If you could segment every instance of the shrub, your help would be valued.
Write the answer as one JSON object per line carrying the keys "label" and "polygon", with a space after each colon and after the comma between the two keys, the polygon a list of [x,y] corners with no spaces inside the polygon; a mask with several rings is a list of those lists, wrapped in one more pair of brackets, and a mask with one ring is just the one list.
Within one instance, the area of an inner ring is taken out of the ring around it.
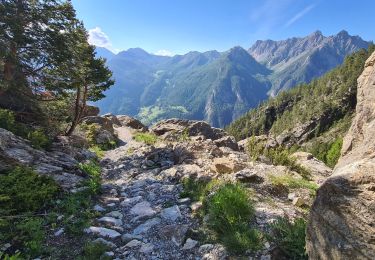
{"label": "shrub", "polygon": [[67,232],[74,235],[78,235],[82,234],[83,230],[89,226],[93,217],[95,216],[95,212],[92,209],[93,205],[92,198],[92,193],[89,191],[83,191],[68,195],[61,202],[56,208],[55,210],[57,214],[61,215],[62,214],[70,217],[64,219],[63,223]]}
{"label": "shrub", "polygon": [[342,143],[343,145],[343,139],[340,137],[338,138],[332,142],[324,143],[315,143],[311,148],[309,151],[310,152],[317,158],[327,164],[327,166],[331,167],[332,168],[336,165],[341,153]]}
{"label": "shrub", "polygon": [[260,233],[257,231],[250,228],[249,221],[254,218],[254,209],[247,192],[241,185],[228,183],[221,186],[212,197],[208,198],[206,202],[206,208],[209,218],[208,225],[217,233],[218,237],[228,249],[230,251],[236,253],[243,253],[248,249],[255,250],[260,249]]}
{"label": "shrub", "polygon": [[310,178],[311,174],[307,169],[297,163],[295,158],[291,157],[289,151],[281,148],[280,146],[279,148],[273,149],[266,149],[265,152],[265,156],[266,156],[271,159],[272,164],[277,165],[282,165],[287,167],[291,170],[296,172],[300,174],[303,178],[308,179]]}
{"label": "shrub", "polygon": [[191,178],[185,178],[182,180],[183,190],[180,194],[181,199],[182,198],[188,197],[193,201],[203,201],[203,200],[208,194],[208,193],[213,185],[213,182],[211,182],[203,180],[198,180]]}
{"label": "shrub", "polygon": [[39,149],[44,148],[44,149],[48,148],[51,144],[51,142],[49,138],[40,130],[36,130],[28,133],[27,139],[29,139],[31,143],[34,148]]}
{"label": "shrub", "polygon": [[14,131],[15,125],[15,117],[13,112],[9,110],[4,109],[0,109],[0,128],[3,128],[10,131]]}
{"label": "shrub", "polygon": [[52,199],[56,196],[59,189],[58,185],[56,184],[54,180],[46,176],[41,176],[35,173],[32,169],[23,167],[17,167],[12,170],[4,174],[0,174],[0,213],[5,214],[14,214],[26,212],[32,212],[38,210],[51,203]]}
{"label": "shrub", "polygon": [[86,243],[83,249],[83,255],[78,257],[78,260],[88,260],[97,259],[104,260],[108,260],[113,259],[110,257],[103,254],[110,248],[108,246],[102,243],[98,243],[90,242],[88,243]]}
{"label": "shrub", "polygon": [[300,179],[296,178],[289,174],[285,174],[283,175],[269,175],[270,180],[272,184],[276,186],[280,185],[288,187],[293,189],[294,188],[304,188],[309,189],[314,192],[318,189],[318,185],[317,184],[304,179]]}
{"label": "shrub", "polygon": [[25,250],[25,253],[31,256],[36,256],[40,255],[43,251],[43,243],[45,239],[45,234],[43,226],[43,222],[42,218],[28,218],[24,219],[16,225],[18,235],[18,239],[22,241],[23,246]]}
{"label": "shrub", "polygon": [[288,259],[293,259],[297,260],[301,259],[309,259],[305,251],[305,244],[306,222],[304,219],[300,218],[296,219],[294,222],[290,222],[287,218],[280,218],[270,225],[271,230],[271,234],[267,236],[267,239],[276,244],[284,253]]}
{"label": "shrub", "polygon": [[149,145],[154,145],[156,143],[157,139],[156,135],[151,133],[136,133],[134,137],[135,140],[139,142],[142,142]]}
{"label": "shrub", "polygon": [[332,168],[336,165],[341,153],[342,143],[343,145],[343,140],[342,138],[338,138],[331,144],[330,148],[327,153],[326,158],[326,164]]}
{"label": "shrub", "polygon": [[105,153],[103,149],[97,145],[94,145],[90,147],[89,150],[94,153],[95,153],[98,158],[100,159],[104,157]]}
{"label": "shrub", "polygon": [[90,190],[93,194],[97,194],[99,192],[101,184],[101,168],[98,163],[94,161],[91,161],[87,163],[79,163],[78,167],[89,176],[89,181],[88,179],[87,184]]}

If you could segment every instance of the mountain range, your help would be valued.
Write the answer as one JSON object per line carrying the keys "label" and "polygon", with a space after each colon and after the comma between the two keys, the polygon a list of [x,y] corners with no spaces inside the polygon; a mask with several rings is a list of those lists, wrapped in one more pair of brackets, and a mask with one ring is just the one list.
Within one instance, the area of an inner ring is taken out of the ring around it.
{"label": "mountain range", "polygon": [[357,36],[351,36],[344,30],[335,35],[326,37],[319,30],[305,37],[276,41],[269,40],[257,41],[249,50],[236,46],[225,52],[210,51],[206,52],[190,52],[184,55],[176,55],[172,57],[160,56],[148,53],[140,48],[135,48],[115,54],[103,48],[97,48],[97,55],[107,59],[107,64],[113,73],[116,84],[106,93],[106,98],[96,103],[102,113],[125,114],[137,117],[147,124],[151,124],[161,119],[175,117],[200,120],[204,120],[216,127],[224,127],[252,108],[256,107],[270,96],[275,96],[281,91],[286,90],[300,83],[307,83],[341,64],[346,56],[362,48],[367,48],[370,43]]}

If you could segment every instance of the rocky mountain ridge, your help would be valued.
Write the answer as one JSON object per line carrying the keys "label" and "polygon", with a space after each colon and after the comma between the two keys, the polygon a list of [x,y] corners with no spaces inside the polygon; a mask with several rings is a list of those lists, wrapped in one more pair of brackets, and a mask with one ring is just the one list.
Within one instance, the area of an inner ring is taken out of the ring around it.
{"label": "rocky mountain ridge", "polygon": [[[107,55],[108,59],[107,63],[113,72],[117,84],[106,93],[107,97],[97,103],[103,113],[126,114],[137,117],[148,125],[163,119],[175,117],[199,120],[204,120],[216,127],[224,127],[250,109],[256,106],[270,95],[275,95],[280,91],[293,87],[299,83],[308,82],[342,63],[345,56],[362,48],[367,48],[369,43],[356,36],[351,36],[346,32],[341,32],[337,35],[325,37],[320,32],[316,32],[304,38],[294,38],[283,41],[258,41],[247,51],[240,47],[235,47],[226,52],[209,51],[204,53],[190,52],[184,55],[177,55],[173,57],[166,57],[150,54],[139,48],[129,49],[112,57]],[[98,55],[103,52],[100,48]]]}

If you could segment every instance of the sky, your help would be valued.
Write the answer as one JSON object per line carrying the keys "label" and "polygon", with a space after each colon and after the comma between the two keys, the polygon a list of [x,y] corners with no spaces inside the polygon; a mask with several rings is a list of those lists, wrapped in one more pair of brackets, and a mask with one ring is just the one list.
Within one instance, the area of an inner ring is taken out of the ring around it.
{"label": "sky", "polygon": [[89,42],[97,46],[104,47],[116,53],[131,48],[139,47],[151,53],[162,55],[184,54],[190,51],[227,50],[234,46],[241,46],[247,49],[257,40],[263,40],[267,39],[280,40],[292,37],[299,37],[308,35],[317,30],[321,30],[324,35],[332,35],[346,29],[351,35],[358,35],[367,40],[375,40],[375,29],[374,20],[375,0],[72,0],[79,19],[83,21],[89,32]]}

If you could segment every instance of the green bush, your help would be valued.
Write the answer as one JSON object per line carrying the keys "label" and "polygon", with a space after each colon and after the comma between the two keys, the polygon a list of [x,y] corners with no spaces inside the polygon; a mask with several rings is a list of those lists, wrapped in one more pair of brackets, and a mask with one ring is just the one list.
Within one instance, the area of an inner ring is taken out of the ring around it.
{"label": "green bush", "polygon": [[[51,206],[53,202],[57,197],[59,188],[55,182],[49,177],[39,175],[29,168],[21,167],[17,167],[12,170],[0,174],[0,244],[12,241],[12,243],[22,250],[22,258],[36,257],[44,251],[44,242],[45,238],[44,223],[43,217],[33,215],[40,213],[42,209],[47,209],[47,206]],[[17,259],[8,256],[8,259]]]}
{"label": "green bush", "polygon": [[90,225],[91,221],[95,216],[95,212],[92,210],[93,204],[93,200],[91,191],[81,191],[67,196],[59,203],[54,211],[59,215],[65,215],[70,217],[63,220],[63,224],[67,232],[74,235],[81,235],[84,229]]}
{"label": "green bush", "polygon": [[327,153],[326,158],[326,164],[332,168],[336,165],[341,153],[342,143],[343,145],[343,140],[342,138],[338,138],[331,144],[330,148]]}
{"label": "green bush", "polygon": [[97,145],[94,145],[90,147],[89,150],[94,153],[95,153],[98,158],[100,159],[104,157],[105,153],[105,152],[101,147]]}
{"label": "green bush", "polygon": [[91,161],[87,163],[79,163],[78,167],[89,176],[89,181],[88,179],[87,184],[90,190],[93,194],[97,194],[100,190],[101,182],[101,169],[100,165],[96,162],[95,161]]}
{"label": "green bush", "polygon": [[77,259],[80,260],[90,260],[97,259],[104,260],[108,260],[113,259],[110,257],[103,254],[110,249],[109,248],[106,244],[100,243],[88,242],[90,243],[86,243],[83,249],[83,255],[78,257]]}
{"label": "green bush", "polygon": [[13,112],[9,110],[4,109],[0,109],[0,128],[3,128],[10,131],[14,131],[15,125],[15,117]]}
{"label": "green bush", "polygon": [[45,234],[43,226],[43,219],[37,217],[31,218],[27,218],[22,220],[21,222],[16,225],[18,235],[18,239],[21,240],[26,254],[34,257],[40,255],[43,251],[43,243],[45,239]]}
{"label": "green bush", "polygon": [[33,147],[37,149],[41,149],[44,148],[44,149],[48,148],[51,144],[51,142],[47,135],[46,135],[40,130],[34,130],[36,131],[29,132],[27,138],[31,143]]}
{"label": "green bush", "polygon": [[156,135],[151,133],[137,133],[134,135],[134,139],[139,142],[142,142],[149,145],[154,145],[156,143],[157,139]]}
{"label": "green bush", "polygon": [[301,260],[308,259],[305,249],[306,223],[305,219],[299,218],[292,222],[285,218],[280,218],[270,225],[271,234],[267,236],[268,240],[276,244],[284,253],[287,257],[289,259]]}
{"label": "green bush", "polygon": [[315,143],[311,148],[309,151],[311,153],[317,158],[322,161],[330,167],[332,168],[336,165],[341,153],[342,143],[343,145],[343,139],[340,137],[338,138],[332,142],[324,143]]}
{"label": "green bush", "polygon": [[34,172],[32,169],[23,167],[17,167],[12,170],[4,174],[0,174],[0,214],[14,214],[28,212],[33,212],[42,208],[51,203],[51,202],[56,196],[59,190],[58,186],[53,179],[46,176],[41,176]]}
{"label": "green bush", "polygon": [[249,226],[249,221],[254,218],[254,209],[248,193],[241,185],[228,183],[221,186],[212,196],[207,199],[205,207],[209,217],[208,226],[216,232],[219,240],[226,246],[229,251],[236,253],[242,253],[249,249],[252,250],[256,250],[260,249],[260,233]]}
{"label": "green bush", "polygon": [[290,188],[304,188],[309,189],[314,192],[318,189],[318,185],[315,183],[304,179],[300,179],[296,178],[289,174],[285,174],[283,175],[269,175],[270,180],[273,185],[277,186],[281,185]]}
{"label": "green bush", "polygon": [[203,201],[204,199],[208,194],[212,187],[218,183],[217,181],[212,181],[198,180],[191,178],[185,178],[182,180],[183,190],[180,194],[181,199],[182,198],[188,197],[193,201]]}

